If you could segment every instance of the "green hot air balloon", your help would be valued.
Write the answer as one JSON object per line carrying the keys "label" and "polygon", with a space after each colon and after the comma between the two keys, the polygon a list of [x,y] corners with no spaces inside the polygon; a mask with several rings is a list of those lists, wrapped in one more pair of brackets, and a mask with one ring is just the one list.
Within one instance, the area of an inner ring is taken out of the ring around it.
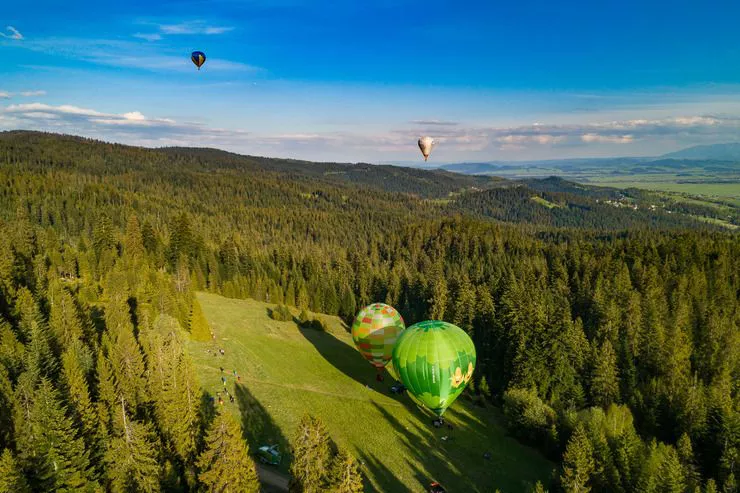
{"label": "green hot air balloon", "polygon": [[354,342],[362,356],[368,360],[378,370],[378,380],[382,380],[382,370],[392,358],[392,351],[398,337],[405,330],[405,324],[400,314],[391,306],[381,303],[375,303],[362,309],[358,314],[352,326],[352,335]]}
{"label": "green hot air balloon", "polygon": [[411,395],[428,409],[440,417],[459,395],[471,379],[476,363],[476,354],[473,342],[466,332],[454,325],[443,321],[424,321],[409,327],[399,338],[393,350],[393,365],[401,380]]}

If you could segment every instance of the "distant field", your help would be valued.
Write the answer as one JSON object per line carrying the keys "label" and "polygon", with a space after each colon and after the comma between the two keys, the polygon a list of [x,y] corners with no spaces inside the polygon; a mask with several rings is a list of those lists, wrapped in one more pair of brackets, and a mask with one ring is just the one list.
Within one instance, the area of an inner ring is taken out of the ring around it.
{"label": "distant field", "polygon": [[[406,397],[392,396],[388,391],[393,379],[387,375],[384,383],[375,383],[373,368],[356,352],[349,335],[336,317],[320,316],[329,323],[330,332],[299,329],[294,322],[276,322],[268,317],[268,310],[272,305],[251,300],[235,300],[200,292],[198,298],[217,338],[209,343],[190,341],[189,346],[203,388],[213,394],[223,388],[219,366],[224,368],[229,391],[235,395],[237,403],[224,405],[241,418],[252,448],[265,443],[279,443],[284,451],[303,413],[309,412],[321,417],[326,423],[334,440],[340,445],[349,448],[363,463],[363,471],[370,480],[366,491],[418,492],[432,480],[440,481],[451,492],[492,492],[498,487],[504,492],[527,491],[536,480],[548,483],[554,465],[533,450],[506,436],[496,409],[477,408],[460,398],[445,414],[455,431],[433,429],[429,418]],[[213,349],[225,348],[225,356],[213,356]],[[238,386],[231,372],[234,368],[242,378]],[[452,441],[441,441],[443,435],[451,435]],[[492,453],[489,461],[482,456],[485,451]],[[285,462],[281,470],[288,471]]]}
{"label": "distant field", "polygon": [[553,168],[537,167],[530,167],[512,168],[497,170],[489,174],[513,179],[539,177],[557,176],[567,180],[590,185],[619,188],[636,188],[649,190],[682,193],[730,202],[736,206],[740,206],[740,169],[735,173],[724,173],[716,175],[709,174],[703,169],[685,169],[679,173],[657,169],[653,172],[632,172],[629,168],[609,169],[578,169],[573,171]]}
{"label": "distant field", "polygon": [[605,177],[606,178],[584,180],[581,182],[595,185],[612,187],[617,188],[637,188],[651,190],[684,193],[711,198],[726,200],[740,207],[740,181],[737,183],[680,183],[673,181],[665,181],[632,179],[628,180],[621,179],[615,180]]}

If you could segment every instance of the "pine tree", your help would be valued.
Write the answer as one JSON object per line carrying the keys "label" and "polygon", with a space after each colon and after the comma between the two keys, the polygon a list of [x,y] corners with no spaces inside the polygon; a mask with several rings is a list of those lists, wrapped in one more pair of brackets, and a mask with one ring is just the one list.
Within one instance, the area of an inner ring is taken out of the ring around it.
{"label": "pine tree", "polygon": [[241,435],[241,429],[229,412],[219,412],[209,429],[205,441],[205,448],[198,459],[197,464],[200,471],[198,478],[208,492],[241,492],[248,493],[261,491],[255,465],[248,452],[248,447]]}
{"label": "pine tree", "polygon": [[723,482],[723,493],[737,493],[738,489],[737,482],[735,478],[734,472],[731,472]]}
{"label": "pine tree", "polygon": [[356,314],[357,310],[355,296],[353,292],[350,287],[345,285],[342,289],[342,292],[340,314],[343,319],[348,322],[352,320]]}
{"label": "pine tree", "polygon": [[204,342],[212,339],[210,326],[203,312],[200,304],[197,298],[193,298],[190,320],[190,333],[193,340]]}
{"label": "pine tree", "polygon": [[4,366],[8,371],[10,376],[14,378],[21,372],[25,358],[25,347],[18,339],[8,323],[0,318],[0,365]]}
{"label": "pine tree", "polygon": [[141,349],[134,335],[126,296],[119,287],[114,286],[109,293],[109,300],[105,313],[106,331],[103,338],[103,345],[113,370],[117,394],[123,396],[130,407],[135,408],[148,400],[145,389],[145,381],[144,376],[145,368]]}
{"label": "pine tree", "polygon": [[541,481],[537,481],[535,485],[531,491],[533,492],[531,493],[548,493],[548,490],[545,489]]}
{"label": "pine tree", "polygon": [[445,312],[447,308],[448,298],[448,289],[446,280],[440,271],[434,279],[432,286],[431,296],[428,301],[430,306],[429,318],[433,320],[444,320]]}
{"label": "pine tree", "polygon": [[113,229],[113,226],[109,217],[105,214],[100,214],[97,219],[93,228],[93,248],[98,258],[102,256],[103,252],[110,250],[115,244]]}
{"label": "pine tree", "polygon": [[357,462],[354,457],[345,451],[340,451],[334,458],[332,462],[332,467],[330,475],[331,493],[358,493],[364,490],[362,475]]}
{"label": "pine tree", "polygon": [[13,314],[16,320],[20,339],[24,342],[28,340],[31,335],[32,325],[38,321],[38,310],[36,302],[30,290],[24,286],[20,286],[16,294]]}
{"label": "pine tree", "polygon": [[687,487],[686,478],[686,472],[675,449],[670,446],[663,447],[663,459],[658,472],[658,491],[662,493],[681,493],[685,491]]}
{"label": "pine tree", "polygon": [[290,468],[291,474],[290,492],[316,493],[324,491],[328,488],[328,475],[331,469],[332,457],[332,443],[324,424],[321,420],[310,415],[304,415],[300,422],[292,444],[294,458]]}
{"label": "pine tree", "polygon": [[699,482],[699,475],[695,463],[692,444],[690,438],[687,433],[683,433],[676,444],[676,449],[679,459],[684,471],[688,487],[691,489],[698,486]]}
{"label": "pine tree", "polygon": [[182,257],[188,262],[194,250],[195,244],[190,221],[186,213],[182,212],[176,220],[170,236],[170,242],[168,256],[172,266],[176,266]]}
{"label": "pine tree", "polygon": [[13,437],[13,420],[14,400],[12,384],[7,372],[5,368],[0,363],[0,448],[5,448],[11,445]]}
{"label": "pine tree", "polygon": [[98,447],[98,416],[91,401],[88,384],[83,370],[74,347],[69,347],[62,356],[62,370],[72,414],[77,421],[77,425],[81,430],[88,449],[96,455]]}
{"label": "pine tree", "polygon": [[158,452],[156,444],[156,435],[150,426],[133,420],[129,418],[124,399],[120,399],[118,411],[122,425],[121,434],[112,439],[105,455],[106,475],[110,490],[115,493],[128,493],[129,491],[156,492],[160,490],[159,479],[161,469],[157,459]]}
{"label": "pine tree", "polygon": [[144,246],[144,242],[141,229],[139,225],[138,218],[132,214],[129,218],[126,226],[126,230],[124,240],[124,254],[133,261],[138,261],[143,255],[145,250]]}
{"label": "pine tree", "polygon": [[453,323],[466,331],[469,335],[474,336],[473,331],[473,324],[476,314],[477,301],[476,298],[476,291],[466,274],[461,281],[457,291],[454,306],[454,312]]}
{"label": "pine tree", "polygon": [[594,403],[604,408],[619,398],[619,382],[616,355],[610,342],[605,340],[598,351],[595,356],[594,368],[591,383],[591,392]]}
{"label": "pine tree", "polygon": [[591,476],[595,469],[595,464],[593,454],[593,448],[585,430],[581,424],[575,430],[568,443],[563,458],[563,473],[560,478],[562,486],[567,493],[587,493],[592,490],[589,484]]}
{"label": "pine tree", "polygon": [[298,319],[299,323],[302,327],[306,327],[311,321],[311,318],[308,313],[304,308],[300,313]]}
{"label": "pine tree", "polygon": [[55,379],[59,368],[59,364],[53,349],[56,344],[47,324],[44,321],[40,312],[36,310],[30,323],[29,338],[30,340],[27,346],[25,367],[30,371],[38,378],[43,377]]}
{"label": "pine tree", "polygon": [[34,392],[26,412],[17,412],[16,427],[16,443],[24,469],[33,471],[32,483],[33,489],[52,490],[77,490],[93,485],[88,453],[70,419],[66,416],[57,393],[47,379],[42,379]]}
{"label": "pine tree", "polygon": [[708,479],[705,486],[704,493],[717,493],[717,488],[716,483],[714,479],[710,478],[711,479]]}
{"label": "pine tree", "polygon": [[149,365],[149,393],[153,397],[155,416],[166,442],[172,445],[175,454],[186,466],[193,463],[199,431],[199,416],[200,390],[192,363],[185,351],[184,344],[180,336],[180,326],[174,318],[161,314],[155,323],[155,327],[146,335],[147,358]]}
{"label": "pine tree", "polygon": [[11,451],[6,448],[0,457],[0,493],[30,493],[30,489],[27,482],[17,461]]}
{"label": "pine tree", "polygon": [[50,296],[52,300],[50,309],[49,326],[55,338],[59,343],[62,348],[68,347],[75,341],[84,339],[84,335],[82,325],[73,299],[70,293],[65,289],[52,286]]}
{"label": "pine tree", "polygon": [[297,307],[301,309],[301,310],[305,310],[309,308],[309,296],[308,292],[304,283],[301,283],[298,291],[296,303],[297,303]]}
{"label": "pine tree", "polygon": [[657,492],[660,485],[659,478],[659,474],[663,459],[662,449],[658,447],[657,441],[654,438],[646,447],[639,474],[636,491],[651,493]]}
{"label": "pine tree", "polygon": [[99,435],[102,437],[108,436],[113,428],[122,429],[122,423],[114,419],[114,416],[119,416],[121,415],[113,412],[117,401],[115,385],[112,366],[102,351],[98,351],[96,372],[98,381],[97,388],[97,399],[96,406],[98,421]]}

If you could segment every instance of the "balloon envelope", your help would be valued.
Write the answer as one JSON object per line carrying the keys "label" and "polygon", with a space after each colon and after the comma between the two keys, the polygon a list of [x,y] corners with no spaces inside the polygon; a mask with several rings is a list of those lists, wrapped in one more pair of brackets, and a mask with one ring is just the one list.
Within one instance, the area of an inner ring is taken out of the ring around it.
{"label": "balloon envelope", "polygon": [[418,141],[418,145],[426,162],[431,152],[433,147],[436,143],[433,138],[428,136],[423,136]]}
{"label": "balloon envelope", "polygon": [[473,342],[465,331],[454,325],[443,321],[424,321],[409,327],[399,338],[393,350],[393,365],[402,382],[415,399],[436,415],[441,416],[460,394],[472,377],[476,362],[476,352]]}
{"label": "balloon envelope", "polygon": [[191,55],[191,59],[196,66],[197,66],[199,70],[201,66],[205,63],[206,59],[206,57],[204,53],[200,51],[194,51]]}
{"label": "balloon envelope", "polygon": [[375,303],[364,308],[359,312],[352,326],[352,337],[360,353],[374,366],[380,370],[391,360],[393,348],[399,335],[405,330],[405,324],[400,314],[391,306],[381,303]]}

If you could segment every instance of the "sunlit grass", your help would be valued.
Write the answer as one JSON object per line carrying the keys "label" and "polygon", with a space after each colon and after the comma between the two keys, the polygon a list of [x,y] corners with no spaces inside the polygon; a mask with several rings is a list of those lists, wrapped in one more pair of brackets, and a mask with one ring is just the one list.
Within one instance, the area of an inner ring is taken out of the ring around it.
{"label": "sunlit grass", "polygon": [[[495,409],[483,409],[459,399],[445,415],[455,430],[434,430],[429,419],[406,397],[393,396],[387,391],[394,380],[387,374],[385,382],[376,383],[372,367],[355,350],[350,336],[336,317],[321,316],[329,327],[329,332],[302,331],[292,322],[277,322],[269,318],[268,310],[272,305],[251,300],[235,300],[200,292],[198,298],[217,338],[209,343],[189,342],[203,388],[213,394],[223,388],[219,367],[224,366],[228,390],[235,394],[235,379],[231,373],[236,368],[247,393],[255,400],[245,419],[256,419],[261,423],[253,441],[285,443],[291,438],[302,415],[307,411],[324,419],[335,442],[351,450],[363,463],[363,470],[376,490],[394,492],[419,491],[432,480],[440,481],[452,492],[493,491],[496,487],[506,492],[525,491],[538,479],[547,483],[554,465],[536,452],[506,436]],[[234,413],[240,413],[238,404],[226,401],[225,406]],[[213,356],[213,349],[224,348],[226,355]],[[491,460],[482,458],[485,451],[491,452]],[[452,435],[452,441],[441,441],[444,435]],[[253,449],[265,443],[250,443]],[[287,460],[280,468],[287,471]]]}

